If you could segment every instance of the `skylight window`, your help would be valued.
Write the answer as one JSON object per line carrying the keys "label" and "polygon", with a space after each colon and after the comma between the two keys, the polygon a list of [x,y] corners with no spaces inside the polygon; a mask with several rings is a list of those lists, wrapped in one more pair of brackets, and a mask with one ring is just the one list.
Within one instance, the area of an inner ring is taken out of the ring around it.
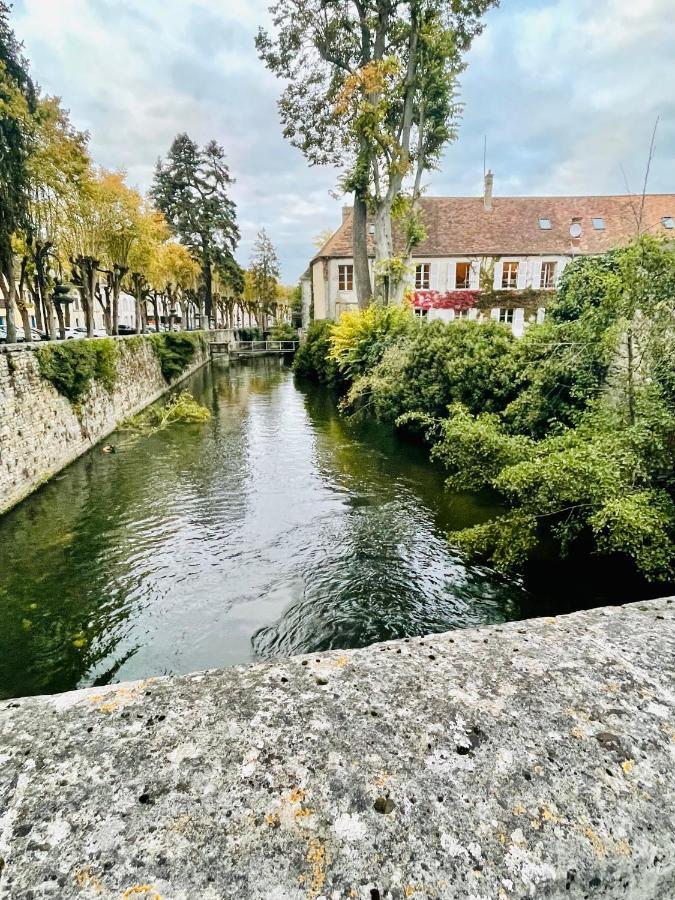
{"label": "skylight window", "polygon": [[593,228],[599,231],[605,230],[605,223],[604,218],[600,217],[592,218]]}
{"label": "skylight window", "polygon": [[668,229],[675,229],[675,217],[671,216],[665,216],[662,220],[663,226]]}
{"label": "skylight window", "polygon": [[552,225],[551,220],[548,218],[539,218],[539,226],[541,230],[552,230]]}

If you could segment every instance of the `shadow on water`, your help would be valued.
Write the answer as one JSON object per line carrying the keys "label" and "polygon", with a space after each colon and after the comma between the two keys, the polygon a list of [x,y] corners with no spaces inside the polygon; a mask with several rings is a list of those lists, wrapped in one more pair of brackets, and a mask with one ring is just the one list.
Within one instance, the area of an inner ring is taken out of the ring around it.
{"label": "shadow on water", "polygon": [[277,359],[226,367],[218,362],[194,375],[187,386],[214,414],[207,426],[177,426],[151,436],[114,435],[118,453],[104,456],[96,447],[0,521],[0,697],[62,691],[81,686],[243,663],[259,657],[366,645],[378,640],[433,632],[607,602],[609,583],[563,567],[553,586],[544,566],[527,583],[506,580],[485,567],[467,565],[446,543],[447,530],[487,519],[495,511],[488,497],[446,495],[442,473],[428,463],[423,449],[400,442],[391,432],[375,425],[353,427],[338,415],[333,397],[323,389],[299,384]]}

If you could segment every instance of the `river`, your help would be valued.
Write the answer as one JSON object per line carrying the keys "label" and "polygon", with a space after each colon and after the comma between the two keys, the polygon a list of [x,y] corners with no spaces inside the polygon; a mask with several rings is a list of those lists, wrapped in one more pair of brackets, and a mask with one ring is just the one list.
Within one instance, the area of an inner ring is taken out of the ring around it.
{"label": "river", "polygon": [[215,362],[191,377],[186,387],[213,412],[212,421],[200,426],[179,425],[152,435],[114,434],[115,455],[92,450],[0,520],[0,697],[58,692],[84,686],[233,665],[271,656],[368,645],[372,642],[566,610],[618,599],[605,578],[566,571],[564,577],[536,577],[528,586],[481,566],[468,564],[447,544],[447,531],[487,519],[495,510],[487,497],[447,495],[442,472],[430,464],[423,449],[403,442],[381,425],[354,426],[339,416],[334,398],[323,388],[299,384],[280,360],[268,359],[231,366]]}

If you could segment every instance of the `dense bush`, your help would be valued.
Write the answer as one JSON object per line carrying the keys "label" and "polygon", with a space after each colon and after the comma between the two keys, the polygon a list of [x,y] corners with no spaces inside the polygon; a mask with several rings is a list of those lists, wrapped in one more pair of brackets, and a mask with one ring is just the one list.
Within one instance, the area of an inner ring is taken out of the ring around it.
{"label": "dense bush", "polygon": [[110,339],[99,339],[95,340],[75,340],[39,348],[36,352],[41,376],[47,380],[64,396],[74,404],[79,404],[95,380],[110,392],[114,389],[117,373],[118,349],[116,341]]}
{"label": "dense bush", "polygon": [[269,335],[269,340],[280,341],[297,341],[298,337],[297,331],[290,323],[285,322],[281,323],[276,323],[272,328]]}
{"label": "dense bush", "polygon": [[[434,454],[448,466],[452,486],[492,487],[510,509],[506,515],[451,536],[454,542],[472,554],[487,556],[503,569],[522,565],[541,539],[554,539],[563,555],[578,546],[603,555],[627,555],[649,580],[673,578],[675,569],[675,250],[648,237],[633,246],[600,258],[580,260],[569,266],[548,324],[532,330],[515,350],[520,393],[490,424],[466,414],[450,415]],[[477,443],[475,433],[489,424],[489,436]]]}
{"label": "dense bush", "polygon": [[405,308],[393,306],[387,307],[372,303],[366,310],[356,310],[344,313],[331,331],[330,348],[330,357],[337,365],[342,375],[348,380],[352,380],[370,370],[379,363],[388,347],[395,343],[397,339],[407,333],[414,327],[415,321],[411,311]]}
{"label": "dense bush", "polygon": [[472,555],[489,558],[502,570],[522,566],[540,542],[555,543],[563,555],[571,551],[627,556],[649,580],[675,577],[675,247],[645,236],[631,246],[599,257],[574,260],[566,269],[544,324],[532,326],[517,342],[503,325],[460,322],[449,324],[416,322],[405,310],[376,307],[343,316],[338,325],[319,324],[298,365],[317,374],[330,358],[339,368],[344,392],[343,409],[360,412],[422,434],[432,446],[431,455],[446,467],[452,490],[492,489],[506,512],[489,522],[452,534],[451,541]]}
{"label": "dense bush", "polygon": [[514,373],[512,363],[513,337],[508,329],[493,323],[482,325],[466,320],[448,325],[438,322],[409,324],[404,334],[383,353],[381,361],[355,380],[346,398],[345,406],[351,410],[366,409],[382,421],[393,421],[412,413],[444,418],[451,403],[461,402],[472,412],[491,411],[503,408],[513,396]]}
{"label": "dense bush", "polygon": [[337,365],[330,357],[332,330],[334,326],[333,322],[328,320],[313,321],[309,326],[306,339],[299,347],[294,359],[293,368],[296,374],[302,377],[323,383],[332,385],[338,382],[340,376]]}
{"label": "dense bush", "polygon": [[197,332],[163,332],[156,334],[150,335],[149,339],[165,380],[170,383],[183,374],[193,361],[197,349],[203,344],[204,338],[202,334]]}

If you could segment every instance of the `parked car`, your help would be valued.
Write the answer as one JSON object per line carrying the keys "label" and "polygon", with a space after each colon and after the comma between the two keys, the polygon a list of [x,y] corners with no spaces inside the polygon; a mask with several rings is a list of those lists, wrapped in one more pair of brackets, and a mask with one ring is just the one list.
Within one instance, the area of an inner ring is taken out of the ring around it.
{"label": "parked car", "polygon": [[136,328],[133,326],[121,324],[118,327],[118,334],[121,336],[130,336],[136,334]]}
{"label": "parked car", "polygon": [[86,331],[81,328],[76,328],[67,327],[65,330],[65,340],[76,339],[82,339],[86,338]]}
{"label": "parked car", "polygon": [[7,340],[7,333],[5,328],[4,327],[0,327],[0,344],[5,344]]}

